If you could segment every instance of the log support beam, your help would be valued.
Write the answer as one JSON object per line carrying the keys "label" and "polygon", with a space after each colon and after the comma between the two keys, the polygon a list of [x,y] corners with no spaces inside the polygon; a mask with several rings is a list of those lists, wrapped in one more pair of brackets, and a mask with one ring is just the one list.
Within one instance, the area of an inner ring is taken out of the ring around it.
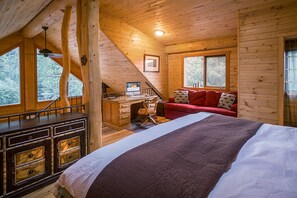
{"label": "log support beam", "polygon": [[60,79],[59,86],[59,90],[61,101],[61,107],[65,107],[70,106],[70,104],[68,98],[67,99],[68,93],[68,81],[70,73],[71,63],[71,59],[69,49],[69,30],[71,11],[71,6],[67,6],[64,13],[64,16],[62,24],[61,33],[62,48],[63,60],[63,70]]}
{"label": "log support beam", "polygon": [[77,40],[79,52],[79,55],[83,61],[83,58],[87,61],[81,64],[81,69],[84,89],[83,90],[83,102],[85,105],[85,113],[87,113],[89,117],[89,151],[91,152],[102,146],[102,121],[101,104],[101,100],[102,86],[101,88],[102,80],[100,74],[99,51],[99,28],[100,30],[99,21],[99,0],[77,0],[77,6],[76,4],[77,14]]}

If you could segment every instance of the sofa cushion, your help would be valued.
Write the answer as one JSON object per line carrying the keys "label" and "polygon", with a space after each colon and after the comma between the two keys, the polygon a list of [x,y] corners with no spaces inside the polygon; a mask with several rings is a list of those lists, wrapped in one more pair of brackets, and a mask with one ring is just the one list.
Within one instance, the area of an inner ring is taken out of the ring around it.
{"label": "sofa cushion", "polygon": [[165,103],[164,105],[164,109],[175,111],[190,113],[194,113],[194,111],[193,107],[195,107],[194,105],[188,104],[172,103]]}
{"label": "sofa cushion", "polygon": [[194,107],[193,108],[193,109],[195,113],[202,112],[208,112],[220,114],[230,116],[236,117],[237,115],[237,113],[233,111],[221,108],[215,107],[198,106],[196,106]]}
{"label": "sofa cushion", "polygon": [[215,91],[207,91],[206,93],[206,97],[205,101],[204,106],[211,107],[218,107],[218,103],[221,95],[221,92]]}
{"label": "sofa cushion", "polygon": [[222,93],[220,98],[219,100],[218,107],[224,108],[230,110],[231,110],[231,108],[236,99],[236,95],[235,94],[223,93]]}
{"label": "sofa cushion", "polygon": [[175,91],[174,92],[174,102],[177,103],[181,103],[185,104],[189,103],[188,95],[188,91],[177,90]]}
{"label": "sofa cushion", "polygon": [[232,105],[231,110],[232,111],[237,112],[237,103],[236,103]]}
{"label": "sofa cushion", "polygon": [[205,99],[206,91],[198,91],[193,90],[189,91],[189,104],[196,105],[198,105],[203,106],[205,102]]}

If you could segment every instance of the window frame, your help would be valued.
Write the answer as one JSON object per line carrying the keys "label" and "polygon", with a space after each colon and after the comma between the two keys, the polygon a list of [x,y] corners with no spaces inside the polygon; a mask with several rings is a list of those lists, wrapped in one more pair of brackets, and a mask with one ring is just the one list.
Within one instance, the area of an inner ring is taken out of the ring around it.
{"label": "window frame", "polygon": [[18,104],[9,104],[1,106],[0,107],[0,115],[4,115],[14,113],[23,112],[25,108],[24,101],[24,90],[25,86],[24,79],[24,56],[24,46],[23,42],[18,42],[20,43],[15,44],[0,52],[0,56],[1,56],[15,49],[15,48],[19,48],[19,60],[20,78],[20,99],[20,103]]}
{"label": "window frame", "polygon": [[[38,54],[37,52],[41,49],[43,49],[40,45],[36,44],[35,45],[35,57],[35,69],[36,74],[35,78],[36,94],[36,106],[38,109],[43,108],[45,107],[43,106],[49,103],[54,100],[45,100],[39,101],[38,98],[38,62],[37,58]],[[55,59],[48,57],[49,58],[60,66],[62,69],[63,71],[63,59]],[[73,99],[71,98],[82,98],[83,96],[83,90],[81,96],[68,96],[69,92],[69,86],[67,82],[67,96],[69,100],[69,101]],[[70,70],[70,73],[83,83],[81,79],[73,73]]]}
{"label": "window frame", "polygon": [[[209,53],[204,53],[206,52],[200,53],[195,53],[184,55],[182,58],[182,87],[184,88],[188,88],[200,90],[212,90],[225,91],[229,91],[230,89],[230,52],[228,51],[223,51],[225,52]],[[219,87],[211,86],[207,86],[206,82],[207,76],[207,68],[206,61],[207,57],[222,57],[220,56],[224,56],[226,61],[226,66],[225,70],[226,74],[225,83],[225,87]],[[204,70],[203,76],[204,80],[203,78],[204,87],[198,87],[186,86],[184,81],[185,79],[185,70],[184,59],[188,57],[199,57],[197,56],[202,56],[204,57],[203,66],[203,72]]]}

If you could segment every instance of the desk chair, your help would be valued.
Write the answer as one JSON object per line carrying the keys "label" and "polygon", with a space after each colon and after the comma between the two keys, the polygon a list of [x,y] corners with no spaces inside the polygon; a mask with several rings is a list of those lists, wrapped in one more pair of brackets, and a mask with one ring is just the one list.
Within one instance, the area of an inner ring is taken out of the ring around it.
{"label": "desk chair", "polygon": [[158,124],[155,119],[157,117],[156,114],[157,107],[158,101],[158,97],[154,97],[154,98],[147,99],[144,101],[143,102],[143,108],[140,108],[138,112],[138,115],[145,118],[142,121],[141,128],[149,122],[151,122],[156,125]]}

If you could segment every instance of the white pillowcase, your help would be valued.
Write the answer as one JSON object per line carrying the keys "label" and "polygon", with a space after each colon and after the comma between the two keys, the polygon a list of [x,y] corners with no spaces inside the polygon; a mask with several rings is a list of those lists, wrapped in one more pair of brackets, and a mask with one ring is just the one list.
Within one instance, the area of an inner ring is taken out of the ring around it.
{"label": "white pillowcase", "polygon": [[182,103],[186,104],[189,103],[188,95],[188,91],[177,90],[175,91],[174,92],[174,102],[177,103]]}
{"label": "white pillowcase", "polygon": [[224,108],[230,110],[231,110],[231,108],[236,99],[236,95],[235,94],[223,93],[222,92],[218,105],[218,107]]}

